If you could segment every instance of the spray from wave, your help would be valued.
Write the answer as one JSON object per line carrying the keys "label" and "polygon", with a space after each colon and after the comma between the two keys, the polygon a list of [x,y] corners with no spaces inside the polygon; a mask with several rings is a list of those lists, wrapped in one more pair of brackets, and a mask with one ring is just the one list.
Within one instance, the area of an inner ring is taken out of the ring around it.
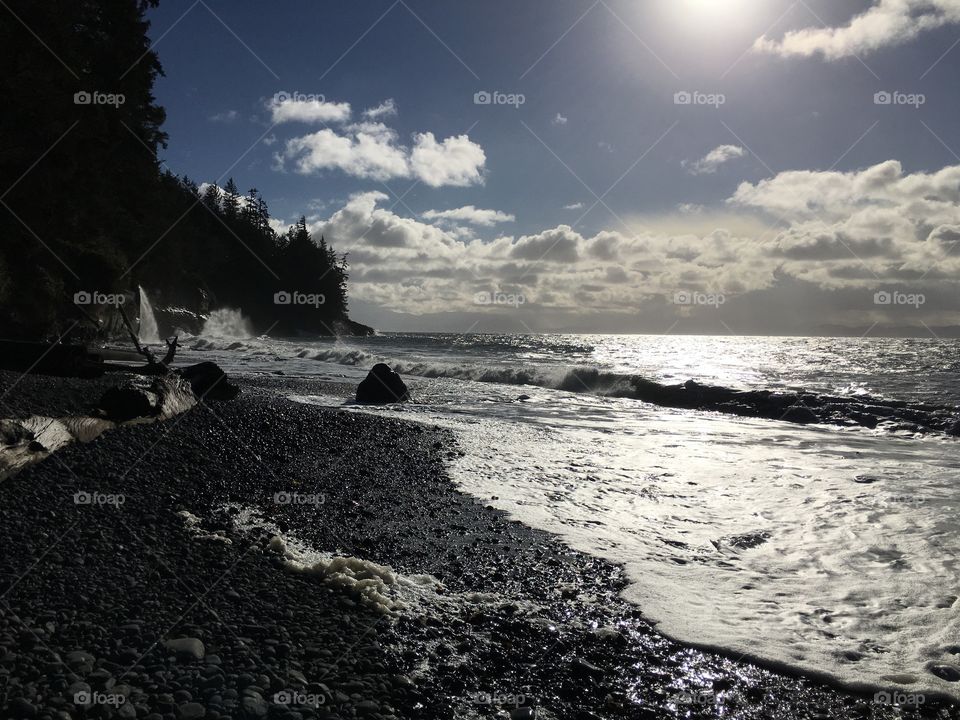
{"label": "spray from wave", "polygon": [[208,337],[230,339],[247,339],[253,337],[254,333],[250,320],[244,317],[239,309],[227,308],[222,308],[212,312],[206,321],[201,332],[201,336]]}

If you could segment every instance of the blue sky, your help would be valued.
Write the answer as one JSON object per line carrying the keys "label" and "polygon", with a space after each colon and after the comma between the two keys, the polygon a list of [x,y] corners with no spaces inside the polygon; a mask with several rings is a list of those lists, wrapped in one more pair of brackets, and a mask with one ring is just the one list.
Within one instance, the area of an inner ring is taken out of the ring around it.
{"label": "blue sky", "polygon": [[[241,188],[258,187],[277,217],[289,222],[302,213],[354,262],[351,298],[358,317],[386,327],[455,329],[480,319],[482,327],[664,331],[672,324],[699,331],[769,332],[789,321],[799,332],[824,322],[867,328],[874,323],[955,324],[952,244],[960,219],[952,192],[960,147],[956,82],[960,53],[960,2],[783,0],[540,1],[322,3],[292,0],[270,7],[243,0],[166,1],[152,15],[151,36],[166,72],[155,90],[168,115],[169,148],[161,155],[171,169],[202,183],[230,173]],[[476,92],[523,95],[523,104],[475,104]],[[924,295],[923,302],[874,302],[876,292]],[[756,302],[788,308],[795,292],[804,306],[757,316]],[[890,93],[891,104],[876,104],[875,93]]]}

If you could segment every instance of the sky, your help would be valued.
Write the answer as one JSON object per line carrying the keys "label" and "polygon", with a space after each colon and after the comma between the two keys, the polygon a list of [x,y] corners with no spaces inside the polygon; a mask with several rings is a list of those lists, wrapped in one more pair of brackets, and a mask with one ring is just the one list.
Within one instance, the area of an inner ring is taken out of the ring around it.
{"label": "sky", "polygon": [[259,189],[281,229],[305,214],[311,229],[349,257],[351,317],[385,330],[633,332],[733,334],[883,334],[896,326],[930,338],[958,324],[960,250],[960,109],[960,0],[490,0],[441,3],[422,0],[367,0],[361,3],[286,0],[267,7],[251,0],[165,0],[151,15],[150,35],[165,70],[155,92],[167,112],[168,146],[160,155],[168,168],[193,180]]}

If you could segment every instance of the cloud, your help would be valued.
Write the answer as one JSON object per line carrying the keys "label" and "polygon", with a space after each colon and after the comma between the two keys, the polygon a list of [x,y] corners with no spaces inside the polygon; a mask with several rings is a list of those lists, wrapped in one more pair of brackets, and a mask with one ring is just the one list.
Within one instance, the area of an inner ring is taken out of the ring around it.
{"label": "cloud", "polygon": [[495,210],[479,209],[472,205],[468,205],[458,208],[444,211],[430,210],[422,213],[422,217],[428,220],[438,220],[459,221],[485,227],[491,227],[498,223],[512,222],[516,219],[514,215]]}
{"label": "cloud", "polygon": [[284,92],[279,92],[265,104],[271,115],[271,119],[274,124],[290,122],[315,123],[345,122],[351,118],[351,105],[346,102],[327,102],[320,97],[307,96],[297,93],[291,94]]}
{"label": "cloud", "polygon": [[358,178],[385,181],[396,178],[415,177],[430,187],[465,186],[482,183],[486,156],[481,146],[464,135],[449,137],[439,142],[431,132],[414,134],[412,148],[402,145],[397,132],[381,122],[367,120],[346,125],[338,129],[325,128],[316,132],[287,140],[282,151],[274,155],[274,169],[283,170],[291,166],[295,172],[306,175],[331,170],[338,170]]}
{"label": "cloud", "polygon": [[397,145],[397,135],[395,131],[379,123],[366,123],[348,127],[346,135],[327,128],[308,135],[287,140],[283,151],[275,156],[278,166],[282,167],[289,162],[298,174],[311,174],[327,170],[339,170],[356,177],[381,181],[410,176],[410,168],[405,149]]}
{"label": "cloud", "polygon": [[228,110],[212,115],[208,119],[213,122],[230,123],[235,121],[240,116],[237,110]]}
{"label": "cloud", "polygon": [[[716,172],[720,165],[745,155],[745,150],[741,147],[727,144],[719,146],[715,148],[708,153],[704,157],[689,165],[689,172],[695,175],[708,174],[712,174]],[[687,166],[686,162],[682,165]]]}
{"label": "cloud", "polygon": [[552,124],[557,125],[566,125],[568,121],[567,117],[563,116],[558,112],[552,120]]}
{"label": "cloud", "polygon": [[566,205],[561,209],[568,210],[575,210],[582,209],[584,206],[583,202],[577,202],[570,204]]}
{"label": "cloud", "polygon": [[949,24],[960,23],[960,0],[875,0],[873,5],[841,27],[812,27],[787,32],[780,41],[762,36],[752,45],[755,51],[776,54],[784,57],[797,56],[806,57],[818,54],[830,60],[865,54],[890,46],[902,44],[912,40],[922,33]]}
{"label": "cloud", "polygon": [[[490,237],[477,237],[473,232],[497,227],[498,211],[466,206],[450,210],[431,210],[418,218],[404,217],[383,206],[389,196],[374,191],[353,196],[339,209],[309,218],[313,232],[322,233],[341,252],[349,252],[351,298],[415,315],[476,312],[474,293],[495,291],[524,294],[533,312],[563,320],[610,312],[629,319],[659,307],[666,317],[689,317],[708,310],[672,305],[675,292],[724,293],[729,309],[743,297],[744,317],[769,317],[770,307],[781,307],[789,319],[805,315],[805,302],[819,292],[821,299],[807,315],[812,324],[852,319],[864,328],[904,309],[876,308],[873,293],[897,288],[948,299],[960,289],[960,225],[960,164],[932,172],[905,173],[900,163],[892,160],[853,172],[788,171],[755,183],[742,182],[722,210],[710,207],[654,218],[626,218],[627,226],[586,235],[566,224],[532,230],[517,237],[490,231]],[[930,302],[924,312],[947,313],[956,304]],[[727,323],[745,333],[750,327]]]}
{"label": "cloud", "polygon": [[397,108],[393,98],[389,98],[377,106],[364,110],[363,117],[373,120],[377,120],[383,117],[393,116],[397,114]]}
{"label": "cloud", "polygon": [[410,165],[413,175],[432,188],[448,185],[457,186],[467,186],[484,182],[482,172],[487,158],[480,145],[471,141],[467,135],[449,137],[438,143],[431,132],[416,134],[414,145],[410,158]]}

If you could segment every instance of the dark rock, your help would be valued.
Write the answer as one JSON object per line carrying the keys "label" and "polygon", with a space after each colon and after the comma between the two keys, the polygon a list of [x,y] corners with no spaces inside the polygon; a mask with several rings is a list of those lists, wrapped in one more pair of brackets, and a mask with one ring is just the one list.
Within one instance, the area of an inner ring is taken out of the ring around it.
{"label": "dark rock", "polygon": [[407,387],[398,373],[385,364],[379,362],[371,370],[363,381],[359,384],[356,394],[357,401],[362,403],[381,404],[400,402],[410,399]]}
{"label": "dark rock", "polygon": [[786,410],[780,418],[784,420],[803,424],[819,422],[819,418],[810,408],[803,406],[793,406]]}
{"label": "dark rock", "polygon": [[20,444],[21,442],[33,440],[33,433],[28,430],[15,420],[4,419],[0,421],[0,444],[12,446]]}
{"label": "dark rock", "polygon": [[179,371],[180,376],[189,382],[197,398],[204,400],[226,401],[234,399],[240,393],[240,388],[230,382],[227,376],[216,363],[208,361],[184,368]]}
{"label": "dark rock", "polygon": [[24,698],[19,698],[12,700],[9,704],[10,718],[33,718],[37,716],[38,710],[34,705]]}
{"label": "dark rock", "polygon": [[164,647],[176,654],[178,658],[199,660],[204,658],[205,652],[205,648],[203,642],[196,638],[183,638],[164,641]]}

